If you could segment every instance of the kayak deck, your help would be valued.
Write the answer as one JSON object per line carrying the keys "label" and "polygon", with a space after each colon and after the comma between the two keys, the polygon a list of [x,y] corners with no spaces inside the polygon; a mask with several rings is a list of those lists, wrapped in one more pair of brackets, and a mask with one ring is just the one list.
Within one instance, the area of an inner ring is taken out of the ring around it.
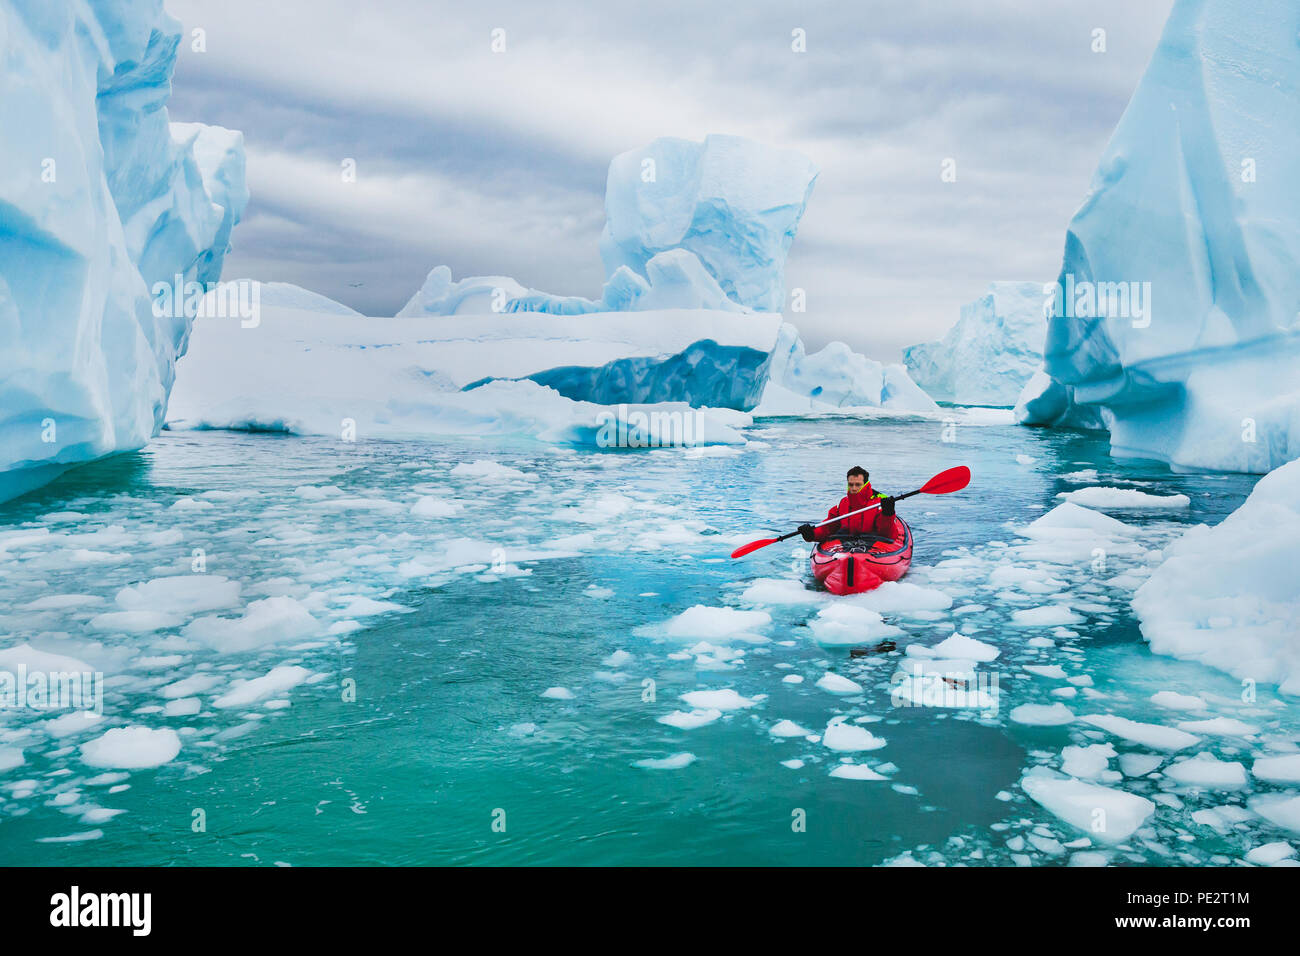
{"label": "kayak deck", "polygon": [[834,594],[862,593],[879,587],[883,582],[897,580],[905,574],[910,567],[913,549],[912,531],[905,521],[894,516],[894,533],[888,537],[876,535],[849,536],[818,542],[810,558],[813,576]]}

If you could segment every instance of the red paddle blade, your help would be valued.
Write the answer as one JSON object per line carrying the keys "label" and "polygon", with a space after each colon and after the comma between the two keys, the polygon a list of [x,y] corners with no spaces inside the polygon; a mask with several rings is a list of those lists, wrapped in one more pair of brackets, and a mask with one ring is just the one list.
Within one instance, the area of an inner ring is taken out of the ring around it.
{"label": "red paddle blade", "polygon": [[741,546],[731,553],[731,558],[738,558],[776,542],[779,539],[773,538],[757,540]]}
{"label": "red paddle blade", "polygon": [[957,466],[939,473],[932,478],[919,490],[923,493],[932,494],[945,494],[961,490],[969,484],[971,476],[970,469],[966,466]]}

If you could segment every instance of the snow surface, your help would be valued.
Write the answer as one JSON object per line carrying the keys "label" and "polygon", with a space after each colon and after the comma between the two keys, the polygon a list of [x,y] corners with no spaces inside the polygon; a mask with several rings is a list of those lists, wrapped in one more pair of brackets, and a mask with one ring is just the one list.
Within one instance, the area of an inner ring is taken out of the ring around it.
{"label": "snow surface", "polygon": [[151,0],[127,0],[111,6],[82,4],[7,4],[0,14],[6,57],[0,76],[0,117],[11,134],[0,148],[0,213],[3,253],[0,257],[0,501],[50,481],[71,465],[144,445],[161,426],[177,357],[183,353],[190,325],[183,312],[154,314],[152,284],[175,277],[201,282],[218,280],[231,233],[247,202],[242,134],[217,127],[169,122],[166,106],[182,25]]}
{"label": "snow surface", "polygon": [[1046,328],[1044,287],[1042,282],[994,281],[984,295],[961,308],[959,320],[940,341],[909,346],[903,350],[904,362],[914,382],[933,398],[963,404],[1013,406],[1025,385],[1041,365]]}
{"label": "snow surface", "polygon": [[[1060,422],[1077,406],[1109,427],[1113,454],[1165,460],[1175,466],[1262,473],[1300,456],[1300,193],[1293,186],[1300,169],[1300,65],[1300,9],[1290,0],[1181,0],[1172,11],[1157,48],[1099,163],[1089,193],[1069,224],[1058,288],[1075,291],[1077,309],[1049,320],[1044,366],[1053,384],[1030,383],[1017,410],[1032,425]],[[1146,298],[1142,311],[1109,302],[1112,293],[1136,291]],[[1088,308],[1089,290],[1106,296],[1104,308]],[[1087,283],[1124,283],[1103,290]]]}

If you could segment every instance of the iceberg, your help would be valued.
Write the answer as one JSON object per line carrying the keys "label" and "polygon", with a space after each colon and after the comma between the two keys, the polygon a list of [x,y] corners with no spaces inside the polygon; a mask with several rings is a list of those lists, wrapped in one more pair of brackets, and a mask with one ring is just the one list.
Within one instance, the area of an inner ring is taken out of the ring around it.
{"label": "iceberg", "polygon": [[161,427],[177,359],[185,350],[191,322],[183,310],[157,309],[150,293],[157,282],[213,282],[219,277],[231,234],[247,202],[242,134],[223,128],[170,122],[165,107],[182,27],[154,0],[95,5],[54,0],[38,4],[6,4],[0,7],[0,34],[5,37],[6,63],[0,75],[0,126],[23,134],[8,136],[0,150],[0,501],[42,485],[75,464],[144,445]]}
{"label": "iceberg", "polygon": [[885,365],[854,352],[843,342],[832,342],[816,353],[808,355],[796,328],[788,323],[782,323],[772,356],[768,382],[754,414],[758,416],[789,416],[856,411],[866,408],[881,408],[913,412],[938,412],[939,406],[909,376],[901,364]]}
{"label": "iceberg", "polygon": [[1016,414],[1024,424],[1060,424],[1090,419],[1109,428],[1113,455],[1159,459],[1174,467],[1264,473],[1300,455],[1300,192],[1293,186],[1300,171],[1300,8],[1288,0],[1177,0],[1149,66],[1100,160],[1089,193],[1069,224],[1044,350],[1045,376],[1026,387]]}
{"label": "iceberg", "polygon": [[1009,407],[1015,405],[1024,386],[1042,364],[1046,327],[1044,287],[1043,283],[1000,281],[991,283],[985,295],[962,307],[959,320],[940,341],[909,346],[903,350],[904,361],[912,380],[933,398],[960,404]]}
{"label": "iceberg", "polygon": [[737,136],[708,135],[702,143],[667,137],[615,157],[608,171],[605,205],[607,221],[599,243],[607,277],[599,299],[556,295],[525,287],[507,276],[472,276],[456,281],[446,265],[436,266],[398,315],[404,317],[529,311],[566,315],[616,311],[655,311],[667,309],[703,309],[734,312],[780,312],[784,298],[784,262],[818,174],[814,163],[795,151],[775,149]]}
{"label": "iceberg", "polygon": [[1195,526],[1164,550],[1164,560],[1133,595],[1132,606],[1153,652],[1199,661],[1240,678],[1278,686],[1283,693],[1300,696],[1300,593],[1296,586],[1295,568],[1300,565],[1300,461],[1292,461],[1260,479],[1245,502],[1216,527]]}
{"label": "iceberg", "polygon": [[738,136],[708,135],[702,143],[671,137],[659,138],[643,148],[622,153],[611,162],[606,187],[606,224],[599,247],[608,276],[623,267],[646,278],[648,264],[657,254],[674,248],[692,252],[732,301],[759,311],[780,312],[784,298],[784,263],[817,176],[817,166],[797,151],[774,149]]}

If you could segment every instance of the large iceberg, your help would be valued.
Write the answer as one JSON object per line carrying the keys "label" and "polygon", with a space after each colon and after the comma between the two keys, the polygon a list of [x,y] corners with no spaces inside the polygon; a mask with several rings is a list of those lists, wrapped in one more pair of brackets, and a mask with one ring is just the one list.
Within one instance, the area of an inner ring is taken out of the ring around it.
{"label": "large iceberg", "polygon": [[423,285],[398,314],[403,317],[529,311],[559,314],[677,309],[780,312],[784,297],[784,263],[819,171],[811,161],[795,151],[772,148],[742,137],[710,134],[702,143],[667,137],[613,158],[606,183],[606,224],[599,243],[607,277],[600,299],[560,296],[525,287],[508,276],[472,276],[456,281],[445,264],[431,270]]}
{"label": "large iceberg", "polygon": [[903,351],[904,361],[913,381],[935,399],[970,405],[1014,406],[1024,386],[1042,364],[1046,327],[1044,286],[1041,282],[1000,281],[991,283],[986,294],[961,308],[959,320],[940,341],[910,346]]}
{"label": "large iceberg", "polygon": [[0,3],[0,36],[4,36],[5,64],[0,73],[0,126],[11,133],[0,147],[0,501],[46,483],[71,465],[143,445],[161,426],[177,357],[184,352],[190,324],[184,310],[155,308],[151,290],[158,282],[210,282],[219,278],[232,229],[247,202],[242,134],[216,127],[169,123],[166,106],[181,28],[157,0],[99,3],[48,0],[40,3]]}
{"label": "large iceberg", "polygon": [[1300,460],[1284,465],[1261,479],[1245,502],[1217,526],[1196,525],[1164,550],[1164,561],[1133,596],[1132,605],[1152,650],[1216,667],[1244,680],[1278,686],[1283,693],[1300,696],[1300,598],[1295,569],[1300,566]]}
{"label": "large iceberg", "polygon": [[843,342],[832,342],[816,353],[808,355],[796,327],[783,322],[772,356],[768,383],[754,414],[761,416],[791,416],[860,410],[869,407],[902,411],[937,412],[940,408],[909,376],[901,364],[885,365],[853,351]]}
{"label": "large iceberg", "polygon": [[1050,379],[1033,382],[1022,397],[1020,419],[1031,425],[1095,415],[1110,431],[1113,454],[1161,459],[1174,466],[1263,473],[1300,455],[1300,194],[1300,6],[1289,0],[1177,0],[1150,64],[1102,157],[1089,193],[1069,226],[1045,348],[1045,370]]}

